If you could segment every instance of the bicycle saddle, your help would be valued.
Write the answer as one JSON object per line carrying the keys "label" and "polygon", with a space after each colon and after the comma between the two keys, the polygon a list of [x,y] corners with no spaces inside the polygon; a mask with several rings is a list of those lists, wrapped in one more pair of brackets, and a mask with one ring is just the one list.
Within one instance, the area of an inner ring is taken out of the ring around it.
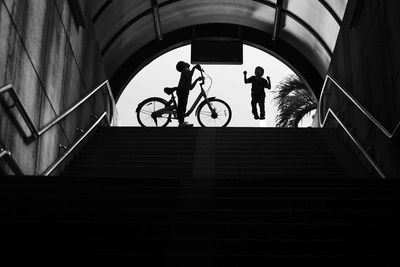
{"label": "bicycle saddle", "polygon": [[166,87],[165,89],[164,87],[164,92],[169,95],[170,95],[176,91],[177,89],[177,87],[171,87],[173,88]]}

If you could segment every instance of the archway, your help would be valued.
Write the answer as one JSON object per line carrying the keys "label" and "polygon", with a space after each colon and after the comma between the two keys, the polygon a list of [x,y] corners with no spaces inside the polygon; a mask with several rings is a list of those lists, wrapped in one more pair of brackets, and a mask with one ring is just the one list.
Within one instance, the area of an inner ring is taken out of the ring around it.
{"label": "archway", "polygon": [[[316,96],[319,95],[323,82],[322,74],[310,63],[311,62],[289,44],[282,40],[272,41],[271,36],[261,31],[245,27],[241,27],[243,42],[273,55],[293,69],[297,74],[303,78],[313,91]],[[124,89],[132,78],[151,62],[163,54],[184,45],[190,44],[193,28],[188,27],[164,36],[163,41],[154,40],[139,50],[123,63],[122,65],[111,78],[111,83],[117,100]],[[237,25],[216,24],[211,27],[233,28],[237,27]]]}
{"label": "archway", "polygon": [[241,26],[243,41],[250,43],[269,50],[279,55],[296,68],[307,80],[318,96],[325,75],[329,65],[348,0],[333,1],[325,0],[302,1],[284,0],[241,0],[237,1],[169,0],[135,1],[95,0],[89,2],[88,6],[93,18],[97,35],[107,71],[112,83],[114,92],[117,98],[128,81],[144,66],[153,59],[164,53],[185,43],[189,43],[192,37],[192,28],[212,23],[215,27]]}
{"label": "archway", "polygon": [[[206,81],[205,89],[209,91],[209,96],[213,96],[224,100],[230,105],[233,111],[233,116],[229,127],[275,127],[278,113],[276,102],[274,99],[277,95],[276,90],[277,86],[286,78],[293,75],[301,76],[296,70],[291,69],[288,65],[269,53],[246,44],[243,48],[243,65],[202,65],[209,76]],[[135,109],[142,101],[150,97],[160,97],[168,101],[169,97],[163,91],[163,87],[168,87],[176,86],[179,78],[179,74],[175,69],[176,61],[183,60],[190,63],[191,55],[191,49],[190,45],[186,45],[168,52],[162,55],[143,68],[129,83],[119,98],[117,105],[119,116],[119,126],[139,126],[136,116]],[[243,84],[243,76],[242,71],[247,70],[251,76],[256,66],[262,66],[265,70],[265,76],[271,76],[271,90],[266,90],[266,120],[254,120],[251,110],[251,94],[250,85]],[[191,107],[199,93],[198,85],[190,94],[188,109]],[[312,116],[305,116],[299,127],[309,127],[312,123]],[[201,126],[197,123],[196,115],[192,114],[188,117],[188,121],[196,126]],[[177,122],[173,121],[169,126],[176,126]]]}

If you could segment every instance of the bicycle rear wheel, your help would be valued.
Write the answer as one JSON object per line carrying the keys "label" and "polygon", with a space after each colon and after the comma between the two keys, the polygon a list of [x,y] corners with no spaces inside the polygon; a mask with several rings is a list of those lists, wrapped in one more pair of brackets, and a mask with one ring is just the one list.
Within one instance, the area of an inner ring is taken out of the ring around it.
{"label": "bicycle rear wheel", "polygon": [[137,119],[139,123],[142,127],[166,127],[171,120],[171,114],[161,114],[157,116],[154,116],[154,112],[162,109],[167,107],[167,101],[161,98],[153,97],[155,98],[150,98],[145,100],[139,104],[136,110],[137,115]]}
{"label": "bicycle rear wheel", "polygon": [[209,100],[212,110],[211,111],[209,107],[206,102],[201,103],[199,107],[199,111],[197,115],[199,123],[202,127],[226,127],[230,122],[232,117],[232,113],[231,109],[227,103],[222,100],[218,99]]}

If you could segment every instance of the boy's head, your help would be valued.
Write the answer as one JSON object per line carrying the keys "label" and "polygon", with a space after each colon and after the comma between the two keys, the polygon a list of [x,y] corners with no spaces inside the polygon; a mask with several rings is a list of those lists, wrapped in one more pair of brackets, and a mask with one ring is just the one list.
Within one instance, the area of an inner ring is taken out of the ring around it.
{"label": "boy's head", "polygon": [[189,64],[183,61],[179,61],[176,66],[176,68],[178,72],[182,72],[185,68],[189,68],[190,66]]}
{"label": "boy's head", "polygon": [[258,77],[262,77],[264,74],[264,69],[262,67],[258,66],[259,67],[256,67],[255,71],[255,75]]}

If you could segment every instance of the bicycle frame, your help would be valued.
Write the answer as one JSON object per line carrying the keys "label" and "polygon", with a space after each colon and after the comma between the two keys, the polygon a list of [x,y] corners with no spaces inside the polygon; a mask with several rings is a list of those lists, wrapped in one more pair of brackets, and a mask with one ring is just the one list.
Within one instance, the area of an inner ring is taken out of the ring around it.
{"label": "bicycle frame", "polygon": [[[173,119],[177,119],[177,115],[176,112],[177,106],[176,99],[174,93],[173,94],[172,92],[170,101],[167,104],[168,106],[157,111],[153,112],[152,117],[155,118],[159,117],[165,114],[169,115],[170,114],[174,116]],[[203,97],[208,106],[212,112],[213,113],[215,112],[212,108],[210,104],[209,99],[203,87],[204,82],[200,84],[200,86],[201,90],[197,98],[192,105],[185,115],[185,117],[190,116],[193,112],[200,102]],[[204,80],[203,72],[204,71],[201,71],[201,75]]]}
{"label": "bicycle frame", "polygon": [[201,85],[201,89],[200,93],[197,98],[194,102],[192,106],[187,112],[185,115],[186,116],[190,116],[193,112],[197,106],[200,102],[203,97],[205,97],[204,98],[211,110],[211,107],[208,100],[207,95]]}

